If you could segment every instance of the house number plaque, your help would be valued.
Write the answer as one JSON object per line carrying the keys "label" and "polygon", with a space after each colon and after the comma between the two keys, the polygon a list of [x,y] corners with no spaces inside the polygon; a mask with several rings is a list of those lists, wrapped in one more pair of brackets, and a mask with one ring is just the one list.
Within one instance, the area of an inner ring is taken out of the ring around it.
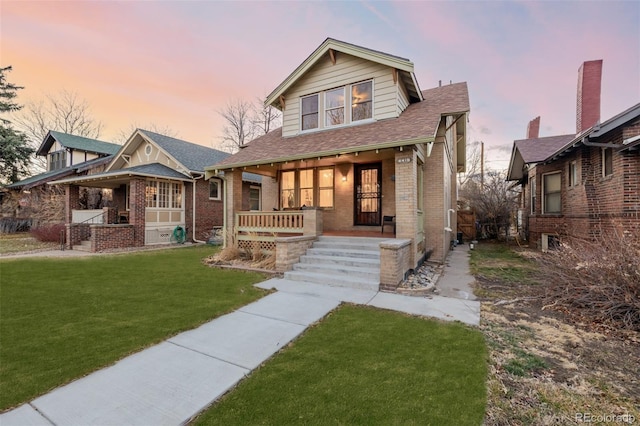
{"label": "house number plaque", "polygon": [[411,157],[402,157],[397,159],[397,163],[410,163],[411,161]]}

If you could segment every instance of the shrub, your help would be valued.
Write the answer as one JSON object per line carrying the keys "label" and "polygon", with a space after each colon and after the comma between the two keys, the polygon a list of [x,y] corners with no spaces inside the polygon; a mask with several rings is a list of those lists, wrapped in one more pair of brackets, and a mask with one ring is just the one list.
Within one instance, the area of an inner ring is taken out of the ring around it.
{"label": "shrub", "polygon": [[544,309],[550,308],[560,310],[584,321],[589,321],[617,328],[640,331],[640,248],[640,242],[631,235],[618,232],[610,232],[591,242],[576,239],[561,243],[557,250],[550,251],[539,258],[544,276],[541,281],[545,283]]}
{"label": "shrub", "polygon": [[32,219],[27,219],[11,217],[4,217],[0,219],[0,233],[11,233],[24,232],[29,231],[32,224]]}
{"label": "shrub", "polygon": [[61,237],[61,233],[64,233],[65,225],[61,223],[57,223],[55,224],[49,224],[36,227],[31,229],[31,235],[38,240],[42,242],[59,242]]}

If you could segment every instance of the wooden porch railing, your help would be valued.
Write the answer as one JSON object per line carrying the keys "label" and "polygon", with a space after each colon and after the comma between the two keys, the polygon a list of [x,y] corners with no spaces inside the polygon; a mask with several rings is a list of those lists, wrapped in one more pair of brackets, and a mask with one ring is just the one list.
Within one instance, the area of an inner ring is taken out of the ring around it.
{"label": "wooden porch railing", "polygon": [[236,231],[243,233],[255,232],[258,233],[302,233],[304,229],[304,211],[277,211],[273,212],[240,212],[236,213]]}

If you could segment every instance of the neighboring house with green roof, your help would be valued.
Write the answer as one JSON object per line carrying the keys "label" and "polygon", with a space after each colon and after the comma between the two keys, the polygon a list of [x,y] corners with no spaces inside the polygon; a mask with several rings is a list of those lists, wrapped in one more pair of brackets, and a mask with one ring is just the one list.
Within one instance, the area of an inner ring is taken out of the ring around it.
{"label": "neighboring house with green roof", "polygon": [[[7,186],[6,188],[12,196],[3,201],[3,215],[34,219],[38,222],[55,222],[63,219],[59,209],[54,208],[43,211],[43,205],[53,202],[56,194],[47,183],[51,181],[68,177],[102,172],[113,156],[122,146],[115,144],[95,139],[78,136],[55,131],[49,131],[36,151],[36,155],[47,158],[47,171],[27,178]],[[83,202],[87,208],[102,207],[102,200],[100,191],[93,191],[90,198],[85,190]]]}
{"label": "neighboring house with green roof", "polygon": [[[64,178],[50,183],[64,188],[66,198],[65,221],[67,225],[67,244],[73,248],[79,248],[83,239],[93,252],[116,248],[168,243],[176,236],[195,241],[205,240],[211,236],[212,232],[223,224],[223,177],[205,180],[205,166],[219,162],[231,154],[200,145],[138,128],[112,158],[102,173]],[[84,212],[79,209],[80,187],[106,188],[109,192],[110,204],[102,210]],[[242,177],[243,207],[249,210],[259,210],[261,206],[261,176],[246,174]]]}

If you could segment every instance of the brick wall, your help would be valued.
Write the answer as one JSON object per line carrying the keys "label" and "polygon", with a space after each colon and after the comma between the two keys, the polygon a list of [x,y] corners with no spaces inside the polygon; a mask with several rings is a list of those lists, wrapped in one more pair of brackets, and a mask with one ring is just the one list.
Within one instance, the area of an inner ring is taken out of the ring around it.
{"label": "brick wall", "polygon": [[[223,201],[224,193],[224,185],[221,180],[221,200],[213,200],[209,198],[209,180],[200,179],[196,181],[196,192],[195,209],[196,215],[195,234],[195,238],[202,241],[206,240],[210,237],[214,227],[219,227],[223,226],[223,213],[224,205]],[[192,194],[193,184],[188,182],[185,186],[185,221],[187,229],[187,238],[191,240],[193,233],[193,198]]]}
{"label": "brick wall", "polygon": [[390,240],[380,243],[380,283],[379,290],[394,292],[400,283],[404,278],[406,272],[412,268],[412,254],[411,252],[412,240],[408,239],[397,239]]}
{"label": "brick wall", "polygon": [[105,250],[131,247],[136,246],[134,225],[126,224],[121,225],[91,225],[91,252],[100,252]]}
{"label": "brick wall", "polygon": [[262,211],[273,211],[274,208],[278,208],[278,183],[276,179],[270,177],[264,176],[262,177],[261,192],[261,205]]}
{"label": "brick wall", "polygon": [[73,246],[78,245],[83,241],[90,238],[90,229],[89,224],[79,224],[65,223],[66,239],[66,248],[72,249]]}
{"label": "brick wall", "polygon": [[[538,165],[530,171],[529,176],[535,177],[537,189],[535,214],[529,214],[529,242],[531,247],[540,247],[540,239],[542,233],[588,239],[596,238],[601,235],[627,231],[639,236],[640,224],[640,155],[636,152],[623,152],[613,151],[613,174],[603,177],[602,168],[603,152],[601,147],[581,146],[559,160],[547,165]],[[560,170],[562,174],[562,214],[558,215],[541,214],[543,193],[542,174]],[[610,132],[606,140],[599,140],[598,143],[621,143],[625,134],[625,128]],[[570,163],[576,161],[579,179],[576,185],[570,187],[568,180]],[[526,208],[528,213],[530,188],[528,182],[525,186]],[[637,125],[633,123],[630,127]]]}
{"label": "brick wall", "polygon": [[433,250],[431,257],[432,260],[442,262],[447,255],[448,245],[445,241],[446,237],[444,229],[446,227],[445,206],[445,199],[443,189],[443,183],[445,156],[443,137],[438,137],[431,151],[431,156],[425,159],[424,187],[425,223],[426,250]]}
{"label": "brick wall", "polygon": [[402,151],[396,151],[395,156],[395,172],[396,178],[395,183],[396,187],[395,194],[396,220],[396,238],[401,239],[407,239],[411,241],[410,256],[410,261],[412,266],[416,265],[418,260],[416,257],[417,245],[415,241],[418,228],[417,219],[417,192],[416,188],[417,178],[417,153],[413,149]]}
{"label": "brick wall", "polygon": [[314,236],[298,236],[294,237],[284,237],[275,239],[276,249],[276,271],[280,272],[284,272],[292,269],[293,265],[299,262],[300,256],[304,255],[308,249],[312,246],[317,237]]}
{"label": "brick wall", "polygon": [[145,198],[146,182],[144,178],[133,178],[130,182],[129,205],[130,209],[129,222],[134,226],[134,238],[132,246],[137,247],[144,246],[145,242],[145,225],[146,221],[145,216]]}

